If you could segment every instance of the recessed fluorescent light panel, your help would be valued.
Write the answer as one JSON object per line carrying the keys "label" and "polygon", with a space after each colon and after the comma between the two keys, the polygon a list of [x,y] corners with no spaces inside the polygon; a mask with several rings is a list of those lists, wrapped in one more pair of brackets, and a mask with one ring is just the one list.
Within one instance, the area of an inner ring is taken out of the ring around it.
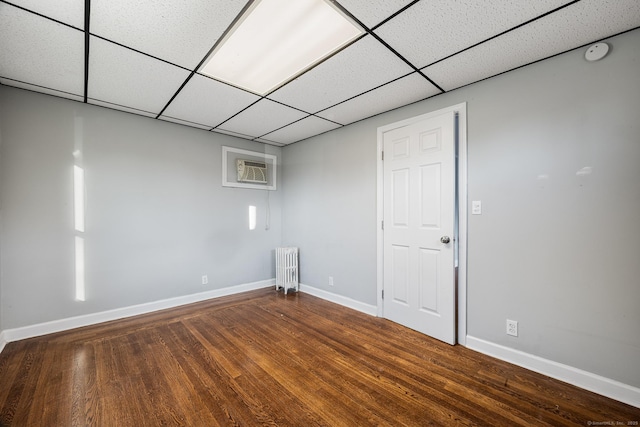
{"label": "recessed fluorescent light panel", "polygon": [[261,95],[269,93],[317,64],[325,58],[356,40],[365,32],[328,0],[255,0],[243,15],[231,29],[199,70],[203,74]]}

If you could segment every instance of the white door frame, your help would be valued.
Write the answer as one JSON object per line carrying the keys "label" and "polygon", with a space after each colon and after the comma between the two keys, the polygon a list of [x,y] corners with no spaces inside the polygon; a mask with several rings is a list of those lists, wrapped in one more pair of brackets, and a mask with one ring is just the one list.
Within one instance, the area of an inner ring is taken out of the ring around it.
{"label": "white door frame", "polygon": [[384,190],[382,154],[383,148],[383,134],[390,130],[405,126],[452,111],[458,113],[458,157],[457,161],[458,205],[458,278],[457,301],[457,342],[462,345],[466,345],[467,327],[466,323],[467,313],[467,273],[466,269],[467,265],[467,121],[466,102],[387,125],[378,128],[377,133],[377,263],[377,317],[384,317],[382,295],[384,274],[383,239],[382,223],[384,216]]}

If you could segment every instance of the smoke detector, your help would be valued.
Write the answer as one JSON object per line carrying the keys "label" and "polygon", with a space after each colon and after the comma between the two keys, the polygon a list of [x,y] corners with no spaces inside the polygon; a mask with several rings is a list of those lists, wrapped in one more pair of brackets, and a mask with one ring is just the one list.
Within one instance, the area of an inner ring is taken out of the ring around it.
{"label": "smoke detector", "polygon": [[590,62],[598,61],[606,56],[609,50],[609,47],[607,43],[598,43],[589,47],[585,53],[585,59]]}

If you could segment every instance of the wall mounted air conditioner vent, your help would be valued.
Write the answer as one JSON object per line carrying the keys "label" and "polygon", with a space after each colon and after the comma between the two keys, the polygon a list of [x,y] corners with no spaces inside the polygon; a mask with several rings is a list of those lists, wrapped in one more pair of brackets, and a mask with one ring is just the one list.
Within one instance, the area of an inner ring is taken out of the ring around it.
{"label": "wall mounted air conditioner vent", "polygon": [[267,184],[267,164],[263,162],[248,160],[237,159],[237,182],[247,182],[252,183]]}

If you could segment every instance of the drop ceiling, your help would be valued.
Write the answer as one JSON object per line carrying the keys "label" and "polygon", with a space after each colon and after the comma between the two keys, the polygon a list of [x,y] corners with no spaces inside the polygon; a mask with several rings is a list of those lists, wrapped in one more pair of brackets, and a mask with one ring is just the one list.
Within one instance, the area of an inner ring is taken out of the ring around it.
{"label": "drop ceiling", "polygon": [[341,0],[333,2],[367,30],[363,37],[307,72],[263,97],[201,75],[199,70],[211,50],[250,2],[226,0],[146,0],[132,2],[128,0],[0,0],[0,83],[206,130],[276,145],[285,145],[512,70],[593,42],[640,27],[640,0],[416,0]]}

